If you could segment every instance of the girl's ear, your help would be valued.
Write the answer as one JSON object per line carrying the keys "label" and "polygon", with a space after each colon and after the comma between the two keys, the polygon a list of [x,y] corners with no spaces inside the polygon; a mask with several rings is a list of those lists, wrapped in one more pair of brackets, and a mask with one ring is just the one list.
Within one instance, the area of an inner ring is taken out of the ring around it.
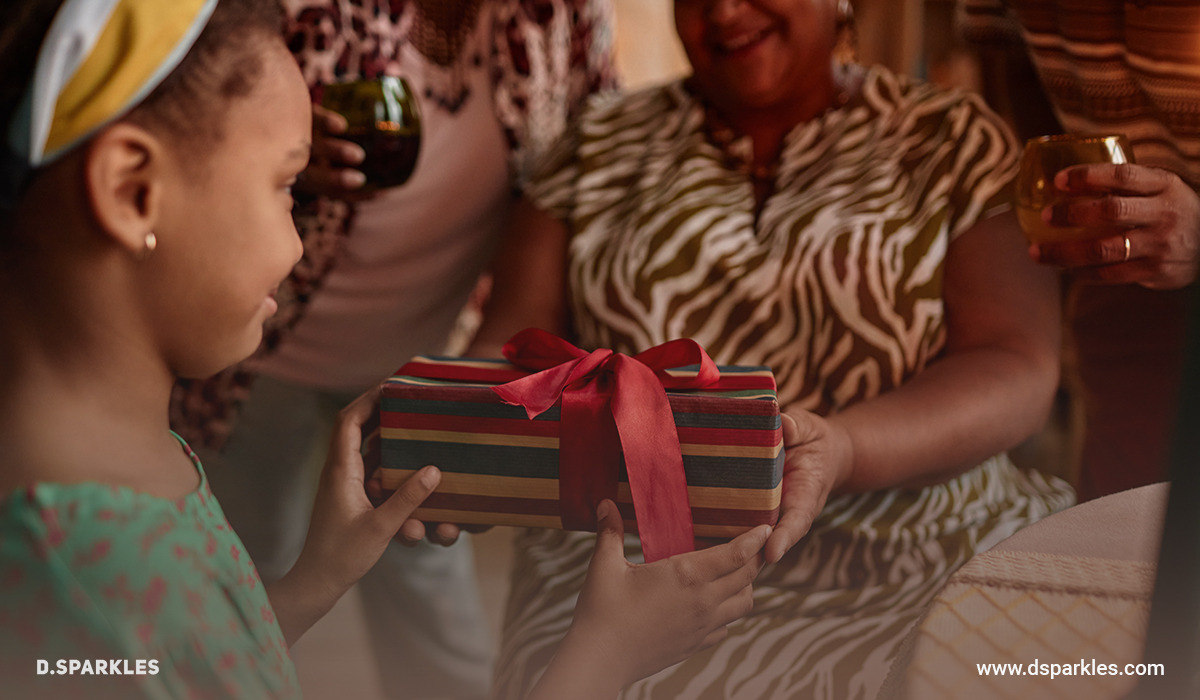
{"label": "girl's ear", "polygon": [[165,169],[165,148],[161,141],[144,128],[125,122],[120,122],[101,131],[89,144],[85,159],[85,183],[93,214],[99,227],[112,241],[136,256],[144,256],[155,244],[154,232],[161,215]]}

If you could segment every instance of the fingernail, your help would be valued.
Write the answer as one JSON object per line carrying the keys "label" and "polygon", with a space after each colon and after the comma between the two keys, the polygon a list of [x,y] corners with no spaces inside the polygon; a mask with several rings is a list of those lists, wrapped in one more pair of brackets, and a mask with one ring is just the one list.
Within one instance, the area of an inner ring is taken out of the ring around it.
{"label": "fingernail", "polygon": [[430,465],[430,466],[425,467],[420,475],[420,483],[425,486],[431,488],[435,487],[437,485],[440,472],[435,466]]}
{"label": "fingernail", "polygon": [[608,500],[603,500],[605,501],[601,501],[597,508],[597,516],[598,520],[602,520],[606,518],[609,512],[610,504]]}
{"label": "fingernail", "polygon": [[360,171],[354,170],[349,170],[343,174],[343,181],[346,187],[351,188],[357,188],[363,186],[366,182],[366,175]]}
{"label": "fingernail", "polygon": [[348,161],[352,163],[362,163],[365,158],[365,150],[361,147],[355,144],[352,144],[346,148],[346,156]]}
{"label": "fingernail", "polygon": [[1067,171],[1063,170],[1058,172],[1055,177],[1054,182],[1055,187],[1061,191],[1065,191],[1069,189],[1069,177]]}

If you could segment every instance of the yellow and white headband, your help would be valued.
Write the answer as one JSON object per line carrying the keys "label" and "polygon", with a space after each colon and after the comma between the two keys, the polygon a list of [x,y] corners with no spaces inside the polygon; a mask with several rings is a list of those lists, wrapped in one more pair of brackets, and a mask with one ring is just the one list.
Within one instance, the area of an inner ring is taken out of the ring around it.
{"label": "yellow and white headband", "polygon": [[0,200],[15,200],[29,172],[50,162],[136,106],[178,66],[202,32],[216,6],[218,0],[64,0],[41,46],[32,80],[12,120],[4,145],[4,172],[0,179]]}

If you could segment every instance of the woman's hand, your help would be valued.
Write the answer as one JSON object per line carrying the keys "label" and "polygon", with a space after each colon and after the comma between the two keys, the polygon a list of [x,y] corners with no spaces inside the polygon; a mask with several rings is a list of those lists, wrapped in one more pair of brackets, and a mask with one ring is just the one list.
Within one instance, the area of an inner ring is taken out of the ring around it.
{"label": "woman's hand", "polygon": [[366,182],[366,175],[353,167],[361,164],[365,158],[365,152],[358,144],[335,137],[346,132],[347,126],[345,118],[334,112],[313,104],[313,143],[311,159],[309,165],[298,178],[296,188],[302,192],[350,201],[361,201],[374,198],[379,192],[360,190]]}
{"label": "woman's hand", "polygon": [[587,577],[576,605],[573,623],[551,664],[532,693],[529,700],[572,697],[577,699],[612,698],[625,686],[683,660],[725,638],[727,625],[749,613],[753,605],[751,584],[762,566],[761,550],[772,529],[765,524],[725,544],[643,565],[631,565],[624,557],[624,527],[616,505],[606,499],[598,508],[598,535]]}
{"label": "woman's hand", "polygon": [[780,518],[766,546],[766,559],[768,563],[778,562],[807,532],[823,508],[830,493],[848,479],[853,466],[853,447],[849,434],[834,421],[797,408],[781,414],[786,452]]}
{"label": "woman's hand", "polygon": [[377,507],[368,498],[364,483],[364,463],[361,453],[363,425],[379,410],[379,388],[359,397],[339,414],[319,487],[308,533],[301,555],[292,570],[267,590],[289,645],[330,609],[335,602],[376,563],[393,537],[404,527],[424,526],[410,517],[440,481],[440,472],[434,467],[424,467]]}
{"label": "woman's hand", "polygon": [[1042,217],[1054,226],[1083,226],[1096,229],[1101,236],[1090,240],[1035,244],[1030,249],[1030,256],[1037,262],[1071,268],[1076,279],[1113,284],[1136,283],[1152,289],[1177,289],[1195,281],[1200,260],[1200,197],[1174,173],[1162,169],[1130,164],[1094,164],[1067,168],[1056,175],[1055,186],[1071,196],[1073,200],[1045,209]]}

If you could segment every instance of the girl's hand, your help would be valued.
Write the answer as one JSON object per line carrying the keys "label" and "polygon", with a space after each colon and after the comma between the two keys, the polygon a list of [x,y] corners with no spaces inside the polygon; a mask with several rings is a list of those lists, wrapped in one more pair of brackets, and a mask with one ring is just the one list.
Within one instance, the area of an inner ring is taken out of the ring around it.
{"label": "girl's hand", "polygon": [[727,625],[749,613],[753,605],[751,584],[762,566],[761,550],[772,529],[765,524],[725,544],[643,565],[631,565],[624,557],[623,523],[615,505],[606,499],[597,509],[599,528],[594,554],[575,610],[573,624],[554,659],[530,698],[611,698],[625,686],[683,660],[725,638]]}
{"label": "girl's hand", "polygon": [[398,490],[376,507],[369,501],[364,484],[364,463],[361,453],[363,425],[378,411],[379,392],[377,388],[361,396],[340,412],[334,431],[326,463],[322,473],[308,533],[301,555],[291,571],[269,589],[270,598],[289,644],[329,610],[336,601],[376,563],[393,537],[403,527],[425,529],[422,524],[409,518],[440,481],[440,472],[433,466],[426,467],[415,474]]}
{"label": "girl's hand", "polygon": [[795,410],[781,414],[786,455],[780,518],[766,546],[767,563],[777,563],[809,530],[833,490],[848,480],[853,464],[853,447],[848,433],[835,422],[807,411]]}
{"label": "girl's hand", "polygon": [[1036,262],[1070,268],[1077,279],[1112,284],[1136,283],[1152,289],[1178,289],[1195,281],[1200,260],[1200,197],[1174,173],[1162,169],[1131,164],[1094,164],[1068,168],[1056,174],[1055,187],[1077,199],[1047,208],[1042,217],[1055,226],[1082,226],[1094,228],[1100,236],[1086,240],[1031,245],[1030,254]]}
{"label": "girl's hand", "polygon": [[[478,534],[489,530],[493,527],[489,525],[443,523],[427,523],[411,518],[402,526],[393,539],[406,547],[415,547],[424,537],[434,544],[448,547],[456,543],[462,531]],[[373,475],[366,481],[366,493],[372,504],[381,504],[387,499],[388,495],[382,484],[381,474],[376,470],[379,464],[379,432],[377,426],[367,439],[372,446],[364,457],[367,473]]]}

